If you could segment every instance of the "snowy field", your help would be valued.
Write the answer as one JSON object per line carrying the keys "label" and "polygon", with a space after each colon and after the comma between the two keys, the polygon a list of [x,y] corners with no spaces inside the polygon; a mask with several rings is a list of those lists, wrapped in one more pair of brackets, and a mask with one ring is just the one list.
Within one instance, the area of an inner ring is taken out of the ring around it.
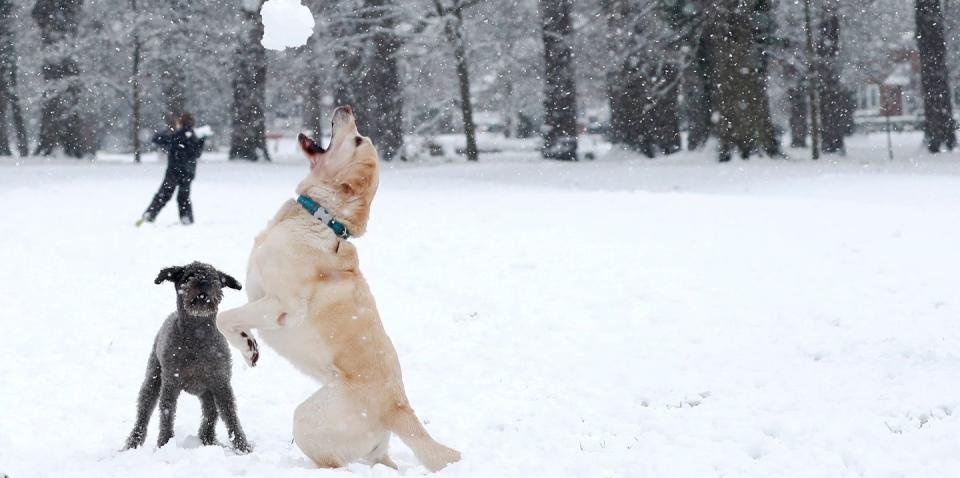
{"label": "snowy field", "polygon": [[[917,135],[900,135],[896,161],[887,161],[882,136],[854,139],[848,158],[714,163],[708,152],[652,161],[613,151],[574,165],[542,161],[532,152],[485,156],[482,163],[385,166],[367,237],[356,240],[365,273],[401,360],[409,399],[435,438],[462,451],[465,459],[437,476],[492,477],[960,477],[960,154],[926,157]],[[242,279],[251,242],[307,169],[289,158],[270,164],[228,164],[215,156],[201,163],[193,191],[197,225],[180,227],[171,203],[153,226],[132,227],[162,177],[162,163],[126,164],[111,156],[94,163],[64,160],[0,164],[0,290],[4,291],[0,313],[0,470],[12,477],[251,477],[398,476],[391,468],[352,465],[343,470],[317,470],[291,442],[292,409],[318,387],[268,348],[252,370],[236,356],[234,384],[243,425],[256,451],[239,457],[220,447],[198,447],[199,402],[182,394],[173,442],[156,451],[156,415],[143,449],[119,453],[133,422],[135,399],[155,331],[174,306],[173,286],[152,284],[160,268],[200,259]],[[394,438],[392,454],[404,477],[424,474],[411,452]],[[222,308],[243,304],[244,293],[227,290]]]}

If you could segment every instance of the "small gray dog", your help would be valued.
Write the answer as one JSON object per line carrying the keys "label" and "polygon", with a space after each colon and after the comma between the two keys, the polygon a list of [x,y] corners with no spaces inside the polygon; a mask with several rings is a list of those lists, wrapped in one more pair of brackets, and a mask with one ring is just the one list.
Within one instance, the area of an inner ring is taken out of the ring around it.
{"label": "small gray dog", "polygon": [[153,282],[173,281],[177,292],[177,311],[169,316],[158,332],[148,362],[145,379],[139,392],[136,423],[128,438],[124,449],[136,448],[143,444],[149,419],[159,399],[160,421],[158,447],[164,446],[172,437],[177,401],[180,392],[185,391],[200,398],[202,409],[202,420],[198,435],[203,446],[216,444],[215,429],[218,411],[227,428],[233,448],[240,453],[247,453],[251,451],[238,419],[231,383],[231,356],[227,341],[218,330],[215,323],[223,287],[240,290],[241,286],[237,280],[207,264],[194,262],[186,266],[164,268]]}

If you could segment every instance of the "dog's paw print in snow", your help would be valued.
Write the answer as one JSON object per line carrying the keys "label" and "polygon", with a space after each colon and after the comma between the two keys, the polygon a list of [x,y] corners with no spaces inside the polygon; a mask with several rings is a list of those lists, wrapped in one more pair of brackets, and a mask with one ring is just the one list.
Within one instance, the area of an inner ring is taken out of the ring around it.
{"label": "dog's paw print in snow", "polygon": [[942,405],[929,410],[912,411],[908,411],[898,416],[893,417],[884,421],[884,423],[890,432],[896,434],[901,434],[923,429],[952,416],[956,406],[952,404],[950,405]]}
{"label": "dog's paw print in snow", "polygon": [[578,444],[580,451],[585,452],[596,452],[601,453],[610,450],[614,450],[631,449],[639,444],[639,438],[635,436],[626,436],[613,433],[601,432],[600,433],[588,432],[579,437]]}
{"label": "dog's paw print in snow", "polygon": [[763,442],[755,441],[747,445],[746,445],[744,450],[749,457],[755,460],[759,460],[763,458],[768,452]]}
{"label": "dog's paw print in snow", "polygon": [[467,323],[476,322],[479,316],[479,312],[473,311],[465,314],[458,314],[453,317],[453,321],[459,323]]}
{"label": "dog's paw print in snow", "polygon": [[806,358],[815,362],[820,362],[830,357],[838,349],[830,343],[816,342],[818,343],[810,343],[799,347],[799,353],[806,357]]}
{"label": "dog's paw print in snow", "polygon": [[705,392],[700,392],[694,395],[689,395],[683,400],[683,404],[689,407],[695,407],[701,405],[703,401],[711,396],[711,392],[707,391],[703,391]]}
{"label": "dog's paw print in snow", "polygon": [[699,406],[708,398],[713,394],[709,391],[703,391],[693,394],[686,395],[681,398],[664,400],[659,402],[651,399],[643,397],[638,399],[640,406],[645,408],[660,407],[672,409],[692,408]]}

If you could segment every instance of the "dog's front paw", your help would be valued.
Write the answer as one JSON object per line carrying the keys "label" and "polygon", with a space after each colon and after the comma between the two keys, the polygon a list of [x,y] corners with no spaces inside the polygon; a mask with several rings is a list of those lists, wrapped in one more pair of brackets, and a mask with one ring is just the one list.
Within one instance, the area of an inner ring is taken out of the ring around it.
{"label": "dog's front paw", "polygon": [[216,439],[215,433],[201,433],[198,437],[200,441],[202,446],[208,446],[217,445],[218,443]]}
{"label": "dog's front paw", "polygon": [[258,344],[255,338],[248,332],[241,332],[240,334],[246,341],[247,349],[242,351],[242,354],[247,364],[251,367],[255,367],[259,358],[259,353]]}
{"label": "dog's front paw", "polygon": [[127,439],[123,448],[123,450],[126,450],[138,448],[143,445],[146,435],[146,430],[134,430]]}
{"label": "dog's front paw", "polygon": [[232,447],[235,453],[243,455],[244,454],[248,454],[252,452],[253,448],[251,444],[247,442],[245,438],[243,439],[234,439],[232,443]]}

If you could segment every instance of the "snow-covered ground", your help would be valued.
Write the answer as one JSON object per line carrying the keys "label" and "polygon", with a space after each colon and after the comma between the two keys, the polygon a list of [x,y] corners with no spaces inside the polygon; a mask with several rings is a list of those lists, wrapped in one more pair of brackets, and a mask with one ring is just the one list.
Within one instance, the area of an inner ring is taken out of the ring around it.
{"label": "snow-covered ground", "polygon": [[[367,237],[356,239],[362,266],[398,350],[410,399],[436,439],[462,450],[465,459],[437,476],[503,477],[960,477],[960,155],[924,156],[917,135],[899,135],[896,161],[887,161],[882,136],[853,139],[849,157],[821,161],[756,159],[716,165],[707,152],[651,161],[613,151],[593,161],[565,164],[537,160],[533,152],[484,156],[482,163],[385,166]],[[197,225],[181,227],[171,204],[153,226],[132,227],[163,175],[161,163],[127,164],[105,156],[99,162],[6,160],[0,167],[0,333],[0,471],[12,477],[249,476],[254,477],[397,476],[390,468],[353,465],[344,470],[316,470],[291,442],[291,410],[318,387],[268,349],[255,370],[236,360],[234,381],[242,423],[256,449],[247,457],[198,444],[199,403],[183,394],[172,444],[156,451],[156,416],[151,424],[147,448],[118,453],[133,422],[135,398],[154,333],[175,304],[172,287],[151,282],[160,268],[199,259],[241,278],[252,239],[305,172],[305,165],[292,159],[263,164],[202,163],[193,189]],[[404,476],[419,476],[425,471],[396,439],[392,453]],[[223,308],[242,304],[244,294],[227,290]]]}

